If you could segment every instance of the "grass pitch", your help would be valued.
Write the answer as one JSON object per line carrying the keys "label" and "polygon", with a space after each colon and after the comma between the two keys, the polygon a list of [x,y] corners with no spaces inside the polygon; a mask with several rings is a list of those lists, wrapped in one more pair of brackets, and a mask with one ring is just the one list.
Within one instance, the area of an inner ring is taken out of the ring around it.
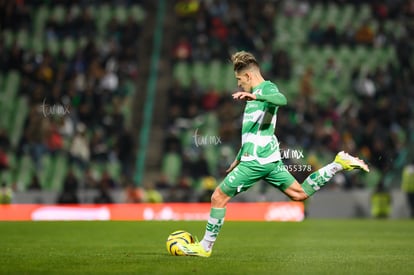
{"label": "grass pitch", "polygon": [[205,222],[0,222],[0,274],[181,274],[365,274],[414,274],[414,221],[405,220],[391,221],[365,220],[307,220],[301,223],[253,222],[225,222],[213,252],[211,258],[181,257],[170,256],[166,251],[165,242],[168,235],[175,230],[184,229],[201,238],[204,231]]}

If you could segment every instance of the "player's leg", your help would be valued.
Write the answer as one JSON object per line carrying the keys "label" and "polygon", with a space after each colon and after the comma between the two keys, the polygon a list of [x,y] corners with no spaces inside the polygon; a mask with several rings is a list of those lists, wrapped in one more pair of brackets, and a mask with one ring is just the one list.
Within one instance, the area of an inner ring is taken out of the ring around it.
{"label": "player's leg", "polygon": [[301,185],[299,184],[297,180],[294,180],[289,187],[284,190],[282,190],[288,197],[295,201],[301,201],[306,200],[309,196],[303,189]]}
{"label": "player's leg", "polygon": [[251,187],[268,172],[268,167],[260,165],[255,162],[242,162],[230,172],[215,190],[211,198],[211,205],[210,214],[207,223],[204,236],[200,243],[186,245],[182,245],[182,250],[185,254],[204,257],[209,257],[211,254],[212,248],[223,225],[226,211],[226,206],[230,199],[239,193],[245,191]]}
{"label": "player's leg", "polygon": [[215,190],[211,198],[211,205],[210,216],[207,223],[204,237],[200,243],[206,251],[210,251],[212,248],[216,240],[220,230],[223,224],[226,210],[226,206],[230,199],[239,193],[245,191],[255,184],[263,175],[262,171],[264,167],[255,162],[242,162],[230,172]]}
{"label": "player's leg", "polygon": [[301,186],[291,173],[287,170],[282,161],[277,161],[279,162],[274,163],[274,169],[263,179],[267,182],[273,186],[279,189],[287,195],[291,199],[296,201],[300,201],[304,200],[309,197],[304,191]]}
{"label": "player's leg", "polygon": [[211,203],[210,214],[206,225],[205,232],[203,239],[199,242],[192,244],[184,245],[180,245],[180,249],[187,255],[194,256],[207,257],[211,256],[212,248],[223,225],[226,211],[226,206],[231,197],[223,192],[219,185],[213,193],[211,199]]}
{"label": "player's leg", "polygon": [[302,201],[306,199],[312,195],[327,183],[328,183],[331,178],[339,171],[343,170],[342,166],[338,163],[332,162],[309,175],[301,185],[295,180],[285,189],[281,189],[285,194],[293,200],[298,201]]}
{"label": "player's leg", "polygon": [[327,183],[338,171],[346,170],[361,169],[365,171],[369,171],[368,166],[363,161],[344,152],[339,152],[334,161],[314,172],[308,176],[302,184],[299,184],[295,178],[284,168],[282,161],[278,162],[275,169],[265,178],[266,181],[278,188],[294,201],[303,201],[312,195]]}
{"label": "player's leg", "polygon": [[369,168],[368,167],[363,160],[352,156],[345,152],[341,151],[336,156],[333,162],[321,168],[308,176],[302,184],[301,186],[305,193],[309,196],[313,195],[317,191],[322,187],[338,172],[343,170],[347,170],[360,169],[369,172]]}
{"label": "player's leg", "polygon": [[210,214],[207,223],[204,236],[200,243],[203,247],[205,251],[211,251],[212,248],[223,225],[226,211],[226,206],[232,197],[226,194],[222,191],[220,186],[218,186],[213,193],[211,199],[211,205]]}

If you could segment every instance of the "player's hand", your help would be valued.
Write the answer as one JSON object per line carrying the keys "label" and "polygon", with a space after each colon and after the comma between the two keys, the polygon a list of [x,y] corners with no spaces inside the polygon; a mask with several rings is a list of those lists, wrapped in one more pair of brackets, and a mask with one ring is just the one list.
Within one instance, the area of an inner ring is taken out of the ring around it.
{"label": "player's hand", "polygon": [[226,173],[228,173],[232,171],[240,162],[240,161],[236,159],[237,160],[234,160],[232,164],[230,166],[226,171]]}
{"label": "player's hand", "polygon": [[236,92],[232,94],[233,99],[240,100],[248,100],[246,101],[252,100],[256,100],[256,95],[255,95],[251,93],[239,91],[240,92]]}

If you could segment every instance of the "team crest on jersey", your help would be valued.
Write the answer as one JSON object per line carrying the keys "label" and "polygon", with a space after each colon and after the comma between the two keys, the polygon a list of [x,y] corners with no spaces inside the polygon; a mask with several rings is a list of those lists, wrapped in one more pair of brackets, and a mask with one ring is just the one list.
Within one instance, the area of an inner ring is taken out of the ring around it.
{"label": "team crest on jersey", "polygon": [[255,101],[248,101],[247,103],[247,107],[250,108],[255,108],[259,107],[258,103]]}
{"label": "team crest on jersey", "polygon": [[252,93],[256,95],[257,94],[262,95],[262,89],[258,89]]}

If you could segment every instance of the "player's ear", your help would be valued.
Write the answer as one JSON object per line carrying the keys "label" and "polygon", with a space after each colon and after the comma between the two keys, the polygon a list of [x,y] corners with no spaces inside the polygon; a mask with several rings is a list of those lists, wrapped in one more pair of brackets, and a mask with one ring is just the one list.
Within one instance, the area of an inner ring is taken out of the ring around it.
{"label": "player's ear", "polygon": [[250,81],[251,80],[251,76],[250,72],[246,71],[244,74],[244,75],[246,79],[246,81]]}

